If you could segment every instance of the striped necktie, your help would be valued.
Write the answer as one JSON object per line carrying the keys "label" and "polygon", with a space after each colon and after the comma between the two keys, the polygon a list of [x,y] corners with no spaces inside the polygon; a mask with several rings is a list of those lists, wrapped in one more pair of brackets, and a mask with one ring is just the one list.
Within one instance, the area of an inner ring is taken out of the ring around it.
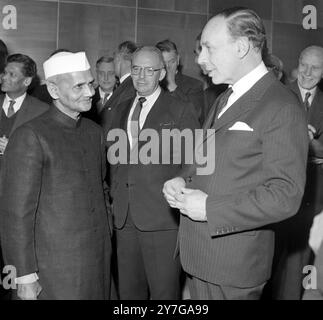
{"label": "striped necktie", "polygon": [[16,102],[15,100],[10,100],[10,101],[8,109],[7,116],[8,118],[12,117],[15,113],[13,106]]}

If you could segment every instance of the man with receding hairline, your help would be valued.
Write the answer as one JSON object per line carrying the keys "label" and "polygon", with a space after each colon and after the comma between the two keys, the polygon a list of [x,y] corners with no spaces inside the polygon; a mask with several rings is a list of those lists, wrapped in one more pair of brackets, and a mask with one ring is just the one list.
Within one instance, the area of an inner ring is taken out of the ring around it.
{"label": "man with receding hairline", "polygon": [[[162,194],[162,186],[165,181],[178,174],[185,160],[184,148],[176,145],[172,148],[165,147],[162,143],[162,137],[163,131],[172,130],[195,129],[199,126],[193,105],[174,98],[167,92],[162,90],[158,82],[166,76],[161,53],[156,47],[141,47],[134,52],[132,59],[131,75],[136,94],[118,106],[118,111],[113,120],[113,128],[122,129],[126,131],[128,139],[124,149],[128,151],[130,155],[126,164],[111,165],[111,193],[117,249],[118,279],[120,300],[145,300],[149,299],[158,300],[175,300],[181,298],[180,277],[181,269],[178,255],[174,255],[177,240],[178,226],[178,211],[169,207]],[[139,141],[138,136],[141,130],[153,130],[159,138],[157,163],[149,161],[144,157],[136,159],[135,155],[144,155],[145,141]],[[182,155],[179,162],[174,161],[177,155]],[[163,159],[173,159],[164,164]]]}
{"label": "man with receding hairline", "polygon": [[304,291],[303,282],[304,277],[303,268],[313,263],[313,258],[311,250],[308,244],[310,229],[314,217],[323,210],[323,96],[323,92],[319,89],[318,84],[323,77],[323,48],[318,46],[309,46],[301,52],[299,59],[297,79],[294,83],[290,84],[290,88],[295,92],[307,115],[308,127],[308,134],[310,143],[306,177],[307,177],[304,195],[301,206],[296,216],[289,219],[278,226],[277,235],[277,247],[275,261],[277,261],[277,266],[274,270],[273,279],[272,298],[282,300],[300,300]]}
{"label": "man with receding hairline", "polygon": [[262,51],[266,38],[263,23],[254,11],[244,8],[229,8],[209,20],[202,32],[201,43],[202,49],[197,61],[208,73],[214,84],[226,83],[230,86],[215,102],[204,125],[204,129],[212,129],[197,149],[202,153],[209,144],[217,151],[212,155],[215,171],[207,175],[199,174],[197,163],[185,169],[178,177],[164,183],[164,195],[171,207],[178,208],[181,213],[179,233],[179,249],[182,265],[189,277],[189,288],[192,299],[260,299],[263,288],[270,276],[274,246],[274,234],[268,225],[285,219],[295,214],[301,201],[305,182],[305,172],[308,142],[305,114],[294,95],[276,79],[273,73],[268,72],[262,60]]}

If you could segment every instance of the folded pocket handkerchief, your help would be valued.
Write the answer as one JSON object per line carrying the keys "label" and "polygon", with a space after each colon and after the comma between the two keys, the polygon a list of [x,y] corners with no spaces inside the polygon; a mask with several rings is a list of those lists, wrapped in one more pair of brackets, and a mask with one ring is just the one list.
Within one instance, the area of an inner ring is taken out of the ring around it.
{"label": "folded pocket handkerchief", "polygon": [[232,130],[249,131],[253,131],[253,128],[249,127],[248,124],[247,124],[243,122],[237,121],[239,122],[234,123],[234,125],[227,130]]}

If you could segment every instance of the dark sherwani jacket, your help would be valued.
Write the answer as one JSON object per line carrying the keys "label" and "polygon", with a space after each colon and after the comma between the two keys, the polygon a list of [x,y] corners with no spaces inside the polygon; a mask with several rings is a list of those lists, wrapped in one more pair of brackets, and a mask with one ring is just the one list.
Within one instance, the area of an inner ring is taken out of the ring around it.
{"label": "dark sherwani jacket", "polygon": [[104,195],[103,182],[105,163],[103,159],[103,140],[101,131],[98,126],[88,119],[74,120],[61,112],[53,105],[50,110],[16,130],[9,141],[4,158],[3,179],[0,207],[1,219],[1,240],[5,262],[16,267],[18,277],[37,272],[42,289],[39,299],[103,299],[109,296],[110,259],[111,249],[109,228]]}

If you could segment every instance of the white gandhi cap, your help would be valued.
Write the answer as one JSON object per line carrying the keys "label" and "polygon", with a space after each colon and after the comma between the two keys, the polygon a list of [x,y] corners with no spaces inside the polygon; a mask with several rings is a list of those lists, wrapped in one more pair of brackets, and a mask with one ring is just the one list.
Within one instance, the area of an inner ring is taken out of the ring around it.
{"label": "white gandhi cap", "polygon": [[54,55],[47,60],[43,63],[43,67],[46,80],[51,77],[56,75],[74,72],[90,70],[90,66],[86,56],[85,52],[79,52],[75,53],[67,52],[61,52]]}

